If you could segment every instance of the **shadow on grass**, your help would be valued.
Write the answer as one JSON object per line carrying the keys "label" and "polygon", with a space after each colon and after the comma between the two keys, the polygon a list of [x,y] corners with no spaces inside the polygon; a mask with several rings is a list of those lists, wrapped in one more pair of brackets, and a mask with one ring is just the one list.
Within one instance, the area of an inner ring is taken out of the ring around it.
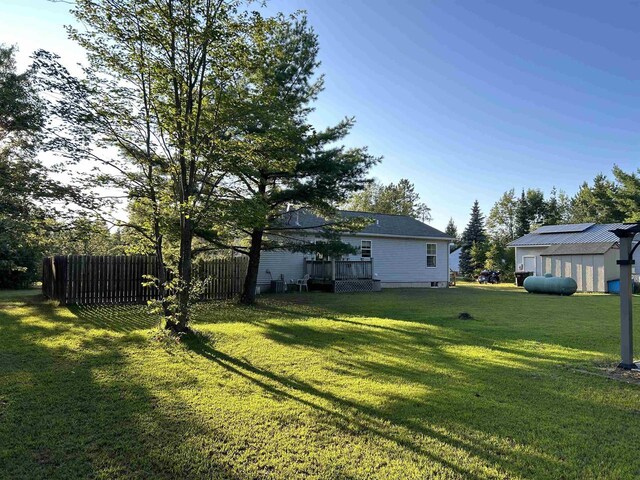
{"label": "shadow on grass", "polygon": [[[184,405],[173,411],[145,385],[130,374],[130,362],[124,349],[133,342],[142,346],[146,340],[138,335],[111,337],[90,330],[65,309],[31,298],[24,301],[17,300],[9,308],[0,311],[0,443],[2,447],[0,458],[0,476],[13,479],[120,478],[187,478],[197,476],[213,478],[240,478],[227,463],[218,461],[214,451],[194,465],[193,454],[186,439],[207,439],[213,433],[193,416]],[[125,318],[117,331],[126,332],[141,324],[134,318]],[[89,318],[82,318],[87,309],[80,309],[80,321],[93,321],[93,309]],[[99,329],[106,328],[101,315],[95,324]]]}
{"label": "shadow on grass", "polygon": [[[215,363],[224,369],[243,378],[269,393],[304,405],[318,412],[320,421],[342,429],[345,433],[370,434],[392,442],[417,454],[427,458],[465,478],[479,478],[484,477],[475,472],[434,453],[428,446],[433,440],[480,460],[483,465],[497,464],[506,471],[522,474],[522,467],[527,465],[534,466],[537,471],[562,471],[562,462],[544,455],[520,450],[513,450],[512,439],[504,440],[501,447],[482,439],[483,435],[472,436],[461,434],[454,436],[445,434],[441,429],[434,428],[442,419],[423,420],[424,413],[434,409],[433,399],[409,398],[390,395],[384,407],[376,407],[351,400],[321,389],[306,381],[278,374],[227,354],[200,340],[191,340],[187,344],[191,351]],[[394,367],[378,363],[356,365],[352,363],[342,370],[341,374],[362,378],[367,368],[370,375],[394,376],[404,382],[411,381],[427,384],[432,380],[440,385],[432,388],[441,403],[450,407],[452,402],[456,402],[461,409],[468,409],[468,403],[475,400],[473,386],[439,381],[436,375],[404,367]],[[472,375],[481,367],[472,366],[470,372],[467,364],[467,374]],[[487,438],[497,433],[486,431]],[[448,363],[455,361],[449,358],[442,361]],[[461,364],[451,368],[461,368],[466,366]],[[431,440],[425,442],[424,436]],[[509,415],[516,413],[510,410]]]}
{"label": "shadow on grass", "polygon": [[78,325],[90,328],[98,328],[116,332],[125,333],[153,328],[155,326],[159,325],[159,318],[148,313],[146,307],[141,305],[71,305],[67,307],[71,313],[75,315]]}
{"label": "shadow on grass", "polygon": [[[393,330],[407,335],[419,337],[424,334],[444,336],[443,340],[454,343],[463,343],[471,340],[475,344],[491,346],[497,342],[535,342],[552,343],[566,348],[590,352],[588,357],[595,355],[605,358],[616,357],[619,349],[618,298],[588,295],[565,297],[526,294],[507,288],[464,286],[456,289],[412,289],[388,290],[378,294],[324,295],[320,298],[302,295],[272,299],[257,307],[252,315],[266,319],[270,314],[275,320],[328,319],[336,322],[358,324],[371,328]],[[469,312],[475,320],[461,320],[457,318],[460,312]],[[394,320],[384,325],[380,325],[380,320]],[[286,335],[282,335],[282,342],[286,341]],[[636,303],[640,309],[640,297]],[[636,326],[640,334],[640,322]],[[427,331],[430,326],[438,328]]]}

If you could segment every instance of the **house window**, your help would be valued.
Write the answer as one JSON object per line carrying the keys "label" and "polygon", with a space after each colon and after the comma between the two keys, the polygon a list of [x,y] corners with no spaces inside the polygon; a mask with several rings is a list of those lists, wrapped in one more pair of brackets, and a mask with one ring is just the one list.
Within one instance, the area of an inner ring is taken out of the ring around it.
{"label": "house window", "polygon": [[437,244],[433,243],[427,243],[426,246],[426,260],[427,268],[435,268],[437,264],[436,262],[437,248]]}
{"label": "house window", "polygon": [[372,256],[372,241],[368,240],[362,240],[361,243],[361,257],[364,258],[371,258]]}

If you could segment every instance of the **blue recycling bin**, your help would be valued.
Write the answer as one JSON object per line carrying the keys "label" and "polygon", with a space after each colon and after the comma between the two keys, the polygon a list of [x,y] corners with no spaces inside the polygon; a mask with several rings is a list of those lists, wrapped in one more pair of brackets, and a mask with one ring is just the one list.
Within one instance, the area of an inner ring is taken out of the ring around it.
{"label": "blue recycling bin", "polygon": [[611,280],[607,282],[608,286],[608,292],[612,294],[619,294],[620,292],[620,281],[621,280],[617,279],[615,280]]}

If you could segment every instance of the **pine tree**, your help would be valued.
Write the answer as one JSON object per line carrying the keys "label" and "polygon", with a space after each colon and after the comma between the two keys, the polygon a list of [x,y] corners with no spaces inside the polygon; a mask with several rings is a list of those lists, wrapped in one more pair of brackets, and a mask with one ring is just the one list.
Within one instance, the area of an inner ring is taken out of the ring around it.
{"label": "pine tree", "polygon": [[460,239],[457,227],[454,221],[451,217],[446,227],[445,232],[448,236],[454,239],[451,244],[450,251],[457,249],[460,245]]}
{"label": "pine tree", "polygon": [[528,211],[529,211],[527,199],[524,189],[523,189],[519,200],[516,207],[515,226],[515,236],[516,238],[524,236],[530,232],[530,221]]}
{"label": "pine tree", "polygon": [[625,221],[630,222],[636,222],[640,221],[640,169],[635,173],[627,173],[622,170],[618,166],[614,166],[613,172],[618,186],[618,193],[615,198],[615,202]]}
{"label": "pine tree", "polygon": [[[478,267],[476,261],[481,261],[482,266],[486,258],[486,250],[485,246],[487,239],[485,231],[484,218],[480,210],[478,201],[476,200],[473,205],[469,222],[461,237],[462,248],[460,258],[460,271],[464,276],[472,275]],[[484,257],[479,253],[484,251]]]}

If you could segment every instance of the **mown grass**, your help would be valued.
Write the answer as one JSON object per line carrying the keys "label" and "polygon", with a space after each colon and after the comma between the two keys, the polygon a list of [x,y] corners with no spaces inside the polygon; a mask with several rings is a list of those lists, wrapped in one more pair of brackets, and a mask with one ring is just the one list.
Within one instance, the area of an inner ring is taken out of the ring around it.
{"label": "mown grass", "polygon": [[[0,294],[0,478],[553,478],[640,478],[640,461],[634,447],[640,442],[640,387],[584,373],[603,363],[616,361],[618,354],[618,297],[582,294],[571,297],[532,296],[510,287],[464,285],[450,290],[388,290],[378,294],[331,295],[318,293],[264,297],[257,308],[207,304],[198,309],[195,326],[203,335],[175,345],[154,341],[156,319],[146,315],[142,307],[62,308],[25,293]],[[460,312],[470,312],[474,320],[458,320]]]}

